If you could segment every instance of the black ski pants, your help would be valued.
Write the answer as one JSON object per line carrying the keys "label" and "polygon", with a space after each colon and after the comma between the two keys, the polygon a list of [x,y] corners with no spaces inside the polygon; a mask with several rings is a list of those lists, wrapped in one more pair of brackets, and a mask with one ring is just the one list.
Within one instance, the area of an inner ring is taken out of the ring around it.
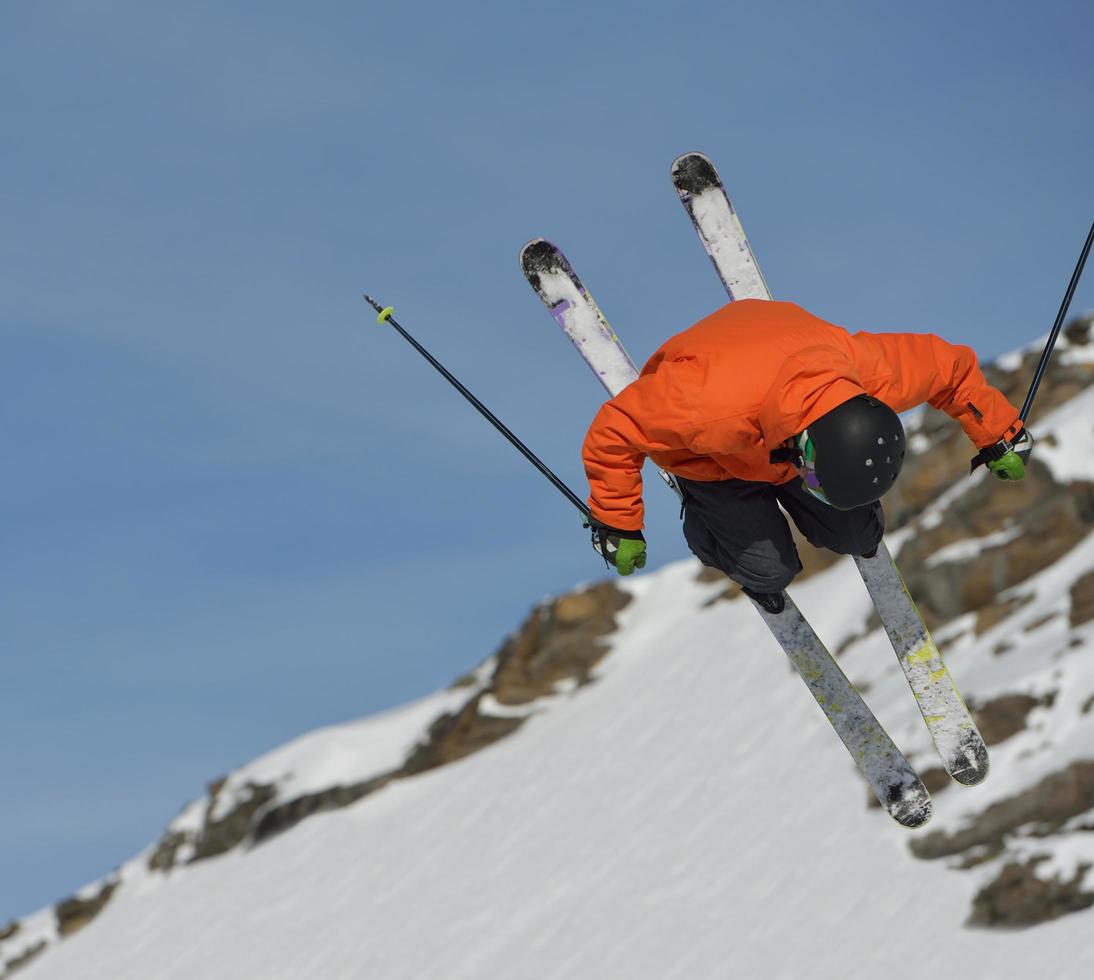
{"label": "black ski pants", "polygon": [[797,478],[781,485],[732,479],[714,482],[699,482],[676,477],[685,500],[683,530],[690,549],[706,565],[719,569],[742,586],[759,593],[782,592],[802,568],[787,521],[779,509],[780,503],[810,544],[842,554],[867,555],[879,545],[884,531],[884,516],[879,502],[846,511],[834,509],[806,492]]}

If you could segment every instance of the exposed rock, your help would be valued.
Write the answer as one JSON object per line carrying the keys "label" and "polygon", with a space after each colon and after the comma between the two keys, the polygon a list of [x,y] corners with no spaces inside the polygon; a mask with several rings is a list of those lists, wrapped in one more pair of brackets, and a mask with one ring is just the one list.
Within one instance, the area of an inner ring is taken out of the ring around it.
{"label": "exposed rock", "polygon": [[913,839],[910,844],[912,852],[920,858],[935,859],[958,855],[978,847],[1002,847],[1007,837],[1028,823],[1027,834],[1041,836],[1055,831],[1073,818],[1094,808],[1094,761],[1080,759],[1065,769],[1049,776],[1021,793],[991,805],[966,827],[952,834],[939,830]]}
{"label": "exposed rock", "polygon": [[459,677],[450,684],[448,689],[451,690],[474,687],[478,681],[478,676],[476,671],[471,671]]}
{"label": "exposed rock", "polygon": [[59,934],[63,937],[69,936],[80,930],[99,914],[110,899],[118,885],[118,881],[111,881],[104,885],[95,896],[87,899],[73,897],[59,903],[55,908],[55,912]]}
{"label": "exposed rock", "polygon": [[1063,613],[1057,612],[1049,612],[1027,623],[1023,627],[1023,632],[1027,633],[1031,633],[1050,622],[1061,617]]}
{"label": "exposed rock", "polygon": [[8,976],[27,965],[45,951],[48,945],[47,941],[43,939],[26,949],[23,953],[4,964],[4,976]]}
{"label": "exposed rock", "polygon": [[1035,707],[1052,703],[1053,696],[1038,698],[1025,694],[1005,694],[982,705],[972,706],[975,722],[987,745],[996,745],[1025,729],[1028,715]]}
{"label": "exposed rock", "polygon": [[1070,592],[1070,605],[1069,624],[1073,629],[1094,619],[1094,571],[1090,571],[1078,579],[1074,584]]}
{"label": "exposed rock", "polygon": [[991,861],[1000,856],[1004,850],[1004,843],[1000,842],[973,848],[966,852],[962,859],[956,866],[959,870],[968,870]]}
{"label": "exposed rock", "polygon": [[6,925],[0,928],[0,942],[3,942],[11,938],[18,933],[21,927],[19,922],[15,921],[11,921]]}
{"label": "exposed rock", "polygon": [[222,818],[215,820],[209,818],[215,806],[216,796],[211,802],[201,834],[194,843],[193,862],[225,853],[244,841],[249,835],[255,814],[276,797],[276,786],[266,784],[248,783],[245,788],[246,794]]}
{"label": "exposed rock", "polygon": [[1005,865],[997,878],[980,890],[973,901],[973,909],[967,923],[973,926],[1003,928],[1022,928],[1052,920],[1069,913],[1083,910],[1094,905],[1094,892],[1083,891],[1081,885],[1090,865],[1082,864],[1070,879],[1062,880],[1058,874],[1046,880],[1037,876],[1036,866],[1048,858],[1036,856],[1025,863],[1010,862]]}
{"label": "exposed rock", "polygon": [[179,852],[188,841],[188,836],[182,832],[168,830],[161,838],[148,860],[149,870],[165,872],[177,865]]}
{"label": "exposed rock", "polygon": [[[1030,476],[1020,483],[1004,486],[994,481],[984,481],[957,499],[940,526],[928,529],[908,540],[900,554],[902,572],[930,627],[935,627],[961,615],[992,607],[998,593],[1029,578],[1067,554],[1089,531],[1092,484],[1055,484],[1048,469],[1033,459]],[[949,563],[930,563],[930,557],[952,540],[957,528],[961,537],[982,537],[1011,524],[1021,528],[1021,534],[1007,544],[986,548],[967,560]],[[993,613],[986,613],[985,623],[990,624]]]}
{"label": "exposed rock", "polygon": [[288,829],[312,815],[350,805],[384,786],[394,778],[394,773],[387,773],[357,784],[331,787],[321,792],[300,796],[280,805],[276,805],[257,815],[252,835],[254,843],[259,843],[278,833]]}
{"label": "exposed rock", "polygon": [[630,597],[608,580],[583,592],[570,594],[535,609],[519,632],[510,637],[497,654],[497,663],[489,691],[502,705],[521,705],[553,692],[564,679],[587,684],[592,668],[607,654],[608,646],[602,639],[615,629],[615,615],[630,602]]}
{"label": "exposed rock", "polygon": [[950,787],[954,781],[947,771],[941,767],[933,767],[921,773],[921,780],[929,793],[933,796]]}
{"label": "exposed rock", "polygon": [[479,694],[457,712],[444,714],[433,722],[425,741],[416,746],[397,775],[401,777],[417,774],[455,761],[486,747],[513,732],[523,724],[524,716],[500,717],[480,712],[480,705],[483,695]]}
{"label": "exposed rock", "polygon": [[422,741],[412,748],[401,767],[355,784],[337,786],[286,800],[278,800],[276,785],[249,783],[236,792],[235,804],[219,819],[211,818],[228,783],[223,777],[209,785],[204,822],[198,833],[168,830],[148,861],[151,870],[166,871],[177,865],[185,852],[187,864],[215,856],[245,843],[259,843],[313,815],[350,805],[390,783],[466,757],[512,733],[524,722],[524,715],[492,713],[482,707],[488,697],[505,706],[521,706],[556,691],[561,683],[588,684],[593,669],[608,651],[605,637],[616,629],[615,614],[627,605],[631,598],[609,580],[582,591],[571,593],[540,605],[493,657],[493,672],[485,686],[481,686],[480,670],[469,673],[452,687],[474,688],[462,706],[435,719]]}
{"label": "exposed rock", "polygon": [[1032,595],[1017,595],[1004,600],[995,599],[991,604],[981,608],[977,613],[974,631],[977,636],[987,632],[1000,622],[1034,599]]}
{"label": "exposed rock", "polygon": [[1094,318],[1077,318],[1069,323],[1064,329],[1063,334],[1068,343],[1075,346],[1084,346],[1091,342],[1094,331]]}

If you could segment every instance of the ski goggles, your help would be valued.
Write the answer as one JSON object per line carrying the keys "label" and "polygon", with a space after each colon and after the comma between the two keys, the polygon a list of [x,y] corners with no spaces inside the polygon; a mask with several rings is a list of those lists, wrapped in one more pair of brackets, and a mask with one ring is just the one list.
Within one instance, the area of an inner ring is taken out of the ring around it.
{"label": "ski goggles", "polygon": [[797,472],[802,481],[802,488],[811,495],[829,506],[833,506],[823,490],[815,470],[815,447],[809,435],[807,429],[793,439],[793,445],[797,452],[797,459],[794,465]]}

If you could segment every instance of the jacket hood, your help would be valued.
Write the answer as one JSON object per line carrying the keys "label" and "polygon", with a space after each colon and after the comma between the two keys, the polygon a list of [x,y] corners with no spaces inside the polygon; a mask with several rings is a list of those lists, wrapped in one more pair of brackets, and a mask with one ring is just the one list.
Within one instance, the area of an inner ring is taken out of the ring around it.
{"label": "jacket hood", "polygon": [[866,393],[854,364],[846,353],[833,346],[819,345],[806,348],[786,358],[762,402],[758,419],[766,446],[773,449],[787,439],[800,433],[814,421],[850,399]]}

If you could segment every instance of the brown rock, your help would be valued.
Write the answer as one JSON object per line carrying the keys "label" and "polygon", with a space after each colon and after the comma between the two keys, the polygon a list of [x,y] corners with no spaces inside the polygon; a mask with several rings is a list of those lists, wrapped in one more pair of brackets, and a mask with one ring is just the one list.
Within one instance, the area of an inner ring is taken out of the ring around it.
{"label": "brown rock", "polygon": [[58,904],[55,908],[59,935],[66,937],[80,930],[99,914],[110,899],[118,885],[117,880],[104,885],[96,895],[90,899],[70,898]]}
{"label": "brown rock", "polygon": [[1045,880],[1037,876],[1035,866],[1048,858],[1031,858],[1027,863],[1010,862],[1005,865],[997,878],[980,890],[974,899],[972,912],[968,920],[968,925],[992,928],[1024,928],[1055,919],[1071,912],[1081,911],[1094,905],[1094,892],[1083,891],[1081,885],[1090,865],[1083,863],[1069,880],[1063,880],[1057,875]]}
{"label": "brown rock", "polygon": [[1074,817],[1094,808],[1094,760],[1079,760],[1060,771],[1050,775],[1021,793],[991,805],[974,821],[964,828],[952,834],[938,830],[913,839],[909,846],[917,857],[930,860],[958,855],[980,847],[1001,849],[1007,837],[1025,825],[1033,825],[1033,833],[1043,836],[1053,833]]}
{"label": "brown rock", "polygon": [[615,629],[615,616],[631,599],[611,581],[605,581],[583,592],[565,596],[536,608],[519,632],[508,639],[497,655],[497,664],[489,691],[503,705],[521,705],[553,692],[561,681],[571,680],[583,685],[588,681],[592,669],[609,649],[604,638]]}
{"label": "brown rock", "polygon": [[1069,624],[1073,629],[1094,619],[1094,571],[1090,571],[1077,580],[1070,591],[1070,605]]}
{"label": "brown rock", "polygon": [[1006,694],[973,709],[974,719],[987,745],[996,745],[1025,729],[1027,716],[1035,708],[1046,703],[1050,699],[1033,697],[1025,694]]}
{"label": "brown rock", "polygon": [[1034,599],[1032,595],[1017,595],[1004,600],[995,599],[992,603],[979,609],[977,614],[974,632],[978,636],[988,631],[1000,622]]}
{"label": "brown rock", "polygon": [[27,949],[20,955],[8,961],[3,966],[4,971],[2,975],[6,977],[14,973],[27,965],[45,951],[49,943],[45,940],[40,940]]}

